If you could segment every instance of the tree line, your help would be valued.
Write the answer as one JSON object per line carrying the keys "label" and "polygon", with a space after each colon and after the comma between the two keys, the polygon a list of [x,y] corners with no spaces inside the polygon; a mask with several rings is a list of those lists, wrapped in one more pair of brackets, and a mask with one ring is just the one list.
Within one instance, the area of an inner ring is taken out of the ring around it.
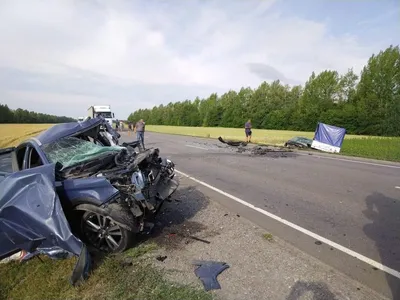
{"label": "tree line", "polygon": [[47,115],[49,114],[37,113],[32,111],[24,110],[20,108],[15,110],[11,110],[7,105],[0,104],[0,123],[41,123],[45,124],[62,123],[77,121],[75,119],[63,116]]}
{"label": "tree line", "polygon": [[346,128],[348,133],[387,136],[400,136],[400,53],[399,46],[392,45],[385,50],[371,56],[359,75],[349,69],[347,73],[341,74],[333,70],[325,70],[318,74],[313,72],[305,84],[294,86],[284,85],[278,80],[271,83],[262,82],[258,88],[243,87],[238,91],[231,90],[220,96],[214,93],[204,100],[199,98],[157,106],[150,109],[140,109],[130,114],[128,120],[134,122],[143,118],[147,124],[158,125],[189,126],[220,127],[243,127],[247,119],[252,119],[253,128],[314,131],[317,123],[322,122],[333,125]]}

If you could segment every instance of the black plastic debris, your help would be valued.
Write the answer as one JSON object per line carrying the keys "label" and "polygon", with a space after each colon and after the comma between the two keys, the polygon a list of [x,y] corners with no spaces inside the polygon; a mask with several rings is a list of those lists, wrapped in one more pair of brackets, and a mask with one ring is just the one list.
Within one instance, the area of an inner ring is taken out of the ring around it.
{"label": "black plastic debris", "polygon": [[315,244],[318,245],[322,245],[322,242],[320,241],[316,241]]}
{"label": "black plastic debris", "polygon": [[162,255],[158,256],[157,255],[156,259],[161,262],[164,262],[167,258],[167,256],[160,256]]}
{"label": "black plastic debris", "polygon": [[226,140],[226,141],[221,137],[219,137],[218,139],[221,143],[228,144],[226,145],[237,147],[241,146],[245,146],[248,144],[245,142],[238,141]]}
{"label": "black plastic debris", "polygon": [[198,266],[195,270],[195,274],[202,282],[205,290],[207,291],[215,289],[222,289],[219,283],[217,280],[217,276],[225,270],[230,267],[225,262],[205,261],[193,261],[192,264]]}
{"label": "black plastic debris", "polygon": [[188,237],[194,240],[200,241],[207,244],[210,244],[210,241],[205,240],[194,236],[190,236]]}

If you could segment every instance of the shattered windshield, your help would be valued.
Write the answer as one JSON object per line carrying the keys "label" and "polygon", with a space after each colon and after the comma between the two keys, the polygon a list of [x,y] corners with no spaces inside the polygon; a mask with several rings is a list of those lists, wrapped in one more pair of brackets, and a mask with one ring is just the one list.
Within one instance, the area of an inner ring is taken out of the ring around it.
{"label": "shattered windshield", "polygon": [[64,169],[65,168],[84,162],[89,161],[95,158],[103,155],[108,153],[111,154],[119,152],[124,147],[116,146],[101,146],[88,141],[83,140],[75,137],[67,137],[59,140],[42,146],[44,152],[48,158],[51,163],[56,163],[58,162],[62,164]]}

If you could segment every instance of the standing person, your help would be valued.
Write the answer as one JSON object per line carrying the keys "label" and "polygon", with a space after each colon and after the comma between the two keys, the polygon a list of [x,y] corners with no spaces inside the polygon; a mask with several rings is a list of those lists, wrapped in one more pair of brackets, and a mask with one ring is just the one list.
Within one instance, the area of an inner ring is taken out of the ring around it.
{"label": "standing person", "polygon": [[128,133],[130,136],[132,129],[132,124],[130,121],[128,124]]}
{"label": "standing person", "polygon": [[251,143],[252,131],[252,126],[250,118],[245,124],[245,129],[246,141],[249,143]]}
{"label": "standing person", "polygon": [[145,150],[144,141],[145,123],[143,119],[139,119],[141,120],[137,122],[134,128],[137,135],[137,140],[139,140],[140,141],[143,148]]}

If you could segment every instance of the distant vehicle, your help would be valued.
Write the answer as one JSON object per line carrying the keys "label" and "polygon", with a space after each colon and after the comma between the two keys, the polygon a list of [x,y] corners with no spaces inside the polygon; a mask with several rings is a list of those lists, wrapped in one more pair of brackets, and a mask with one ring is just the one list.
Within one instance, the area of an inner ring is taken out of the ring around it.
{"label": "distant vehicle", "polygon": [[111,110],[111,106],[109,105],[97,105],[93,106],[90,106],[87,111],[88,113],[88,117],[92,118],[92,119],[97,117],[100,116],[102,116],[112,127],[112,125],[115,121],[115,116],[113,112]]}

